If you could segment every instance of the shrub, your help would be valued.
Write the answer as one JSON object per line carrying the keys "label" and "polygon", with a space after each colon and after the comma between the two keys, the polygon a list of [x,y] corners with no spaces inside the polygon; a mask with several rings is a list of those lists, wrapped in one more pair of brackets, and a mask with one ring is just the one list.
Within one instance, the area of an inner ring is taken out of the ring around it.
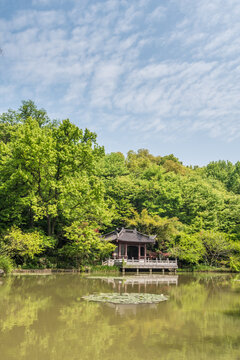
{"label": "shrub", "polygon": [[99,265],[94,265],[90,266],[91,273],[92,272],[99,272],[104,273],[119,272],[119,267],[115,266]]}
{"label": "shrub", "polygon": [[232,251],[230,242],[229,241],[226,234],[220,232],[214,231],[208,231],[202,230],[197,236],[199,240],[200,241],[201,241],[205,249],[204,254],[204,259],[205,263],[211,266],[219,266],[220,263],[225,260],[228,261],[229,257],[230,256]]}
{"label": "shrub", "polygon": [[198,238],[197,236],[182,233],[176,238],[176,242],[174,247],[168,250],[171,252],[172,256],[178,257],[178,259],[185,263],[187,263],[193,265],[197,264],[201,261],[202,261],[205,251],[204,247],[202,243]]}
{"label": "shrub", "polygon": [[28,262],[32,260],[34,261],[35,256],[40,254],[44,252],[48,248],[53,248],[55,244],[55,239],[52,237],[48,237],[44,235],[42,231],[34,230],[27,232],[23,232],[19,227],[13,226],[5,235],[1,244],[2,252],[8,256],[15,259],[16,262],[21,264]]}
{"label": "shrub", "polygon": [[231,256],[230,259],[230,266],[231,270],[238,272],[240,272],[240,258],[236,256]]}
{"label": "shrub", "polygon": [[79,224],[78,222],[74,222],[71,226],[65,228],[65,232],[67,240],[67,244],[63,246],[63,248],[59,250],[59,256],[63,256],[68,262],[70,260],[75,261],[75,266],[78,267],[86,265],[94,264],[107,257],[114,251],[115,246],[109,242],[102,240],[99,235],[94,229],[94,228],[87,224]]}
{"label": "shrub", "polygon": [[0,269],[5,270],[3,271],[7,274],[10,273],[13,269],[13,264],[12,260],[8,257],[4,255],[0,255]]}

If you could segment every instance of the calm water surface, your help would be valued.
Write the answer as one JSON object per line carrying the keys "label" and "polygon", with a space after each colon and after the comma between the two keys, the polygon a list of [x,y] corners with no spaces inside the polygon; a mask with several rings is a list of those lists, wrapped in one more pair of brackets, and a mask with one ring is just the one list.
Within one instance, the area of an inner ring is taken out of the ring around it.
{"label": "calm water surface", "polygon": [[[109,278],[89,278],[78,275],[55,275],[13,276],[0,279],[0,360],[39,360],[88,360],[122,360],[200,359],[240,359],[240,275],[215,275],[200,274],[198,275],[158,276],[151,278],[142,276],[125,280]],[[84,302],[80,297],[96,292],[143,292],[169,295],[169,300],[155,305],[110,305]]]}

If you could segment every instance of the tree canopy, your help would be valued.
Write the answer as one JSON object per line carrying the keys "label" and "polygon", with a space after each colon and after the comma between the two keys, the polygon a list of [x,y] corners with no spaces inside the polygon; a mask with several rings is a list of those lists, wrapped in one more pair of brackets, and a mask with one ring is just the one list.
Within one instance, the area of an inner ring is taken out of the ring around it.
{"label": "tree canopy", "polygon": [[212,265],[224,264],[235,269],[240,267],[240,162],[233,164],[228,161],[212,162],[203,167],[186,167],[172,154],[165,156],[154,156],[146,149],[141,149],[136,152],[130,150],[126,156],[119,152],[105,154],[103,147],[98,145],[96,134],[87,129],[83,130],[67,119],[61,121],[51,120],[44,109],[38,109],[33,100],[23,101],[18,110],[9,110],[0,116],[0,251],[10,256],[18,265],[35,261],[37,265],[42,257],[48,258],[56,267],[57,259],[66,258],[70,264],[77,256],[78,264],[95,263],[112,252],[110,244],[102,244],[99,235],[122,226],[134,227],[143,232],[157,235],[157,240],[154,250],[160,254],[167,253],[171,256],[176,256],[185,264],[191,265],[202,263]]}

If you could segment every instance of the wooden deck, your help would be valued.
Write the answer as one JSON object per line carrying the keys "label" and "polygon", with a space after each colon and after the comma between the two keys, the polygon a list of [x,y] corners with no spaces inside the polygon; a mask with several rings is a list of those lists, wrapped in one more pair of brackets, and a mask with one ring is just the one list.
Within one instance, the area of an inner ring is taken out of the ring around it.
{"label": "wooden deck", "polygon": [[109,259],[102,264],[110,266],[116,265],[114,266],[119,266],[120,269],[125,272],[125,270],[130,269],[136,269],[138,273],[140,269],[141,270],[147,270],[151,272],[153,269],[158,270],[163,270],[176,271],[178,267],[177,262],[177,260],[168,260],[170,259],[164,260],[158,260],[142,259],[138,260],[134,259]]}

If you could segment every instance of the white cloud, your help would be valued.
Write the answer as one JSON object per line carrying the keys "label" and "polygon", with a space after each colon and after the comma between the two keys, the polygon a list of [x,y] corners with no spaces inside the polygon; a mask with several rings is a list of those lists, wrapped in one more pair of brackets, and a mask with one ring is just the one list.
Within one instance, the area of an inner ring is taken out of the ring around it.
{"label": "white cloud", "polygon": [[157,21],[162,20],[162,18],[166,16],[166,8],[163,6],[159,6],[157,7],[148,15],[147,20],[149,22],[153,22]]}
{"label": "white cloud", "polygon": [[[239,117],[240,113],[239,95],[240,91],[240,42],[239,38],[240,28],[239,18],[240,12],[240,2],[232,0],[218,0],[194,2],[190,0],[172,0],[162,5],[153,1],[141,1],[109,0],[97,2],[71,1],[65,8],[62,1],[58,7],[52,7],[56,2],[33,1],[33,8],[16,12],[10,19],[0,19],[0,35],[5,56],[0,58],[0,63],[3,80],[9,85],[0,88],[0,108],[10,99],[12,103],[20,98],[35,96],[54,114],[54,103],[59,104],[55,116],[71,116],[76,119],[80,115],[86,124],[95,123],[95,127],[104,127],[112,132],[127,126],[130,131],[142,134],[159,134],[163,137],[184,136],[202,131],[213,137],[232,139],[240,137]],[[166,30],[163,25],[166,19],[172,19],[170,11],[174,11],[175,19],[168,22]],[[48,10],[38,9],[39,5],[48,6]]]}

